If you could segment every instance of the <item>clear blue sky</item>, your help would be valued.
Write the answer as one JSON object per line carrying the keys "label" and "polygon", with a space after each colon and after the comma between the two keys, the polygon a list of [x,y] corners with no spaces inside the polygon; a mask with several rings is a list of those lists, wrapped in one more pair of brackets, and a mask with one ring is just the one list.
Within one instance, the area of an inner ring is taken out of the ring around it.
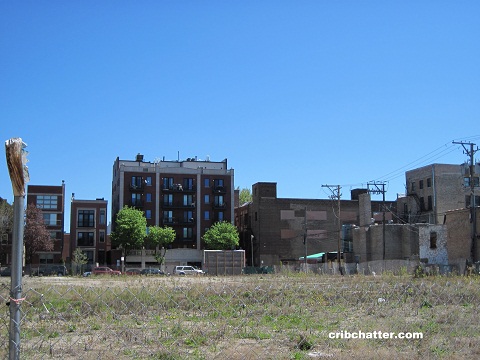
{"label": "clear blue sky", "polygon": [[[168,160],[191,157],[220,161],[227,157],[229,167],[235,169],[235,185],[243,189],[263,180],[277,182],[279,198],[327,198],[330,194],[323,184],[342,184],[342,198],[350,199],[349,189],[366,185],[367,181],[388,181],[387,199],[391,200],[404,191],[404,171],[432,163],[461,163],[468,159],[460,146],[451,144],[453,139],[480,143],[480,1],[331,1],[323,0],[301,1],[166,1],[0,1],[0,115],[2,140],[20,136],[28,145],[31,184],[66,184],[67,209],[72,191],[78,199],[111,198],[112,165],[116,157],[132,160],[139,151],[149,161],[164,157]],[[3,150],[0,168],[0,196],[14,201]]]}

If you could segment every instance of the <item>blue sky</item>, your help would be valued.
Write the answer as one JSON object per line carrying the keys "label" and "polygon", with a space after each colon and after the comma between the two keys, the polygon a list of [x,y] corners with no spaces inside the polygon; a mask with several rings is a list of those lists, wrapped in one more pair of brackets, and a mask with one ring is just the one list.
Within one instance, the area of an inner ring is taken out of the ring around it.
{"label": "blue sky", "polygon": [[[375,180],[387,182],[387,199],[391,200],[404,191],[405,171],[432,163],[461,163],[468,160],[461,146],[452,144],[452,140],[480,143],[480,26],[478,1],[280,1],[54,1],[0,1],[0,130],[3,140],[19,136],[28,144],[31,184],[59,185],[65,179],[67,200],[73,191],[78,199],[111,198],[112,165],[116,157],[132,160],[140,151],[147,161],[195,157],[220,161],[227,157],[229,167],[235,169],[235,183],[240,189],[261,181],[276,181],[279,198],[326,198],[331,194],[322,184],[342,185],[342,198],[350,199],[350,190]],[[0,159],[0,197],[14,200],[4,155]]]}

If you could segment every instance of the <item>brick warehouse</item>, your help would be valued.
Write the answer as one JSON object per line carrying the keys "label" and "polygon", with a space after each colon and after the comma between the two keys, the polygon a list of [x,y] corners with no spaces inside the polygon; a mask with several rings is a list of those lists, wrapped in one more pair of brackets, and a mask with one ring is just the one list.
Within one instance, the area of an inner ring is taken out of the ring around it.
{"label": "brick warehouse", "polygon": [[[338,251],[339,227],[342,233],[341,249],[348,261],[353,261],[353,244],[350,230],[354,225],[358,225],[360,216],[358,195],[368,190],[356,189],[352,191],[352,200],[340,200],[341,210],[340,214],[341,228],[337,216],[337,202],[329,199],[303,199],[277,198],[277,183],[263,182],[252,185],[252,202],[242,205],[236,209],[235,221],[240,233],[240,243],[242,248],[246,250],[247,264],[255,266],[267,266],[297,262],[299,258],[307,254],[334,252]],[[383,203],[379,201],[371,201],[371,212],[376,222],[383,219]],[[386,221],[390,221],[392,217],[390,211],[395,211],[395,202],[385,202]],[[306,236],[306,248],[304,242],[304,236]]]}
{"label": "brick warehouse", "polygon": [[[143,155],[138,154],[135,160],[121,160],[117,157],[113,166],[112,197],[112,230],[115,226],[115,216],[126,204],[142,210],[145,214],[148,226],[170,226],[176,231],[176,239],[167,252],[165,260],[168,268],[177,265],[194,265],[201,266],[203,245],[201,239],[207,229],[214,223],[218,221],[228,221],[233,223],[234,205],[234,169],[227,169],[227,159],[219,162],[189,158],[183,161],[170,161],[160,160],[152,162],[144,161]],[[154,261],[152,249],[139,249],[128,254],[125,260],[130,266],[143,266]]]}

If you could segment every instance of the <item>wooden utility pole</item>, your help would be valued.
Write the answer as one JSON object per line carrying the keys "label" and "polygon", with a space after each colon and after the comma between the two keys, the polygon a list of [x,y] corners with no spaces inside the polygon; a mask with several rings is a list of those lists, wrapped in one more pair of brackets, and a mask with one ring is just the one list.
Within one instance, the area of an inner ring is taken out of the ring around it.
{"label": "wooden utility pole", "polygon": [[[475,150],[474,147],[476,144],[468,142],[457,142],[453,141],[452,144],[460,144],[464,149],[464,153],[470,157],[469,172],[470,198],[471,230],[472,243],[471,248],[471,257],[473,263],[477,261],[476,256],[476,236],[477,238],[476,229],[476,212],[475,191],[475,169],[474,154],[479,150],[478,146]],[[468,144],[469,148],[466,148]]]}
{"label": "wooden utility pole", "polygon": [[[386,183],[384,182],[380,182],[372,181],[374,182],[370,182],[367,184],[368,192],[371,194],[382,194],[382,211],[383,215],[382,220],[383,225],[382,227],[383,249],[383,254],[382,259],[385,260],[386,256],[386,245],[385,224],[386,220],[385,219],[385,187]],[[373,186],[373,188],[370,187]],[[380,188],[381,185],[381,190]]]}
{"label": "wooden utility pole", "polygon": [[341,275],[343,275],[343,273],[341,265],[341,242],[342,236],[341,209],[341,201],[340,203],[341,195],[340,191],[342,186],[338,185],[322,185],[322,187],[326,187],[330,189],[331,192],[332,190],[332,196],[331,194],[330,199],[335,200],[337,200],[338,215],[338,228],[337,251],[337,256],[338,268]]}

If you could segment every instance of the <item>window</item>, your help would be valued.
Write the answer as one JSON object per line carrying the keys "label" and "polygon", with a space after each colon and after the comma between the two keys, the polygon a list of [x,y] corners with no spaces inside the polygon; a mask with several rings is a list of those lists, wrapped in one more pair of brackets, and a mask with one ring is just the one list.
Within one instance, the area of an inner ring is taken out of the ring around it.
{"label": "window", "polygon": [[223,187],[224,185],[224,180],[222,179],[215,179],[214,182],[214,186],[215,188],[219,187]]}
{"label": "window", "polygon": [[258,216],[256,211],[255,213],[255,220],[256,222],[258,220]]}
{"label": "window", "polygon": [[1,244],[3,245],[7,245],[8,243],[8,234],[2,234],[1,240]]}
{"label": "window", "polygon": [[78,233],[77,242],[77,246],[80,247],[90,246],[94,246],[94,233],[92,232],[80,232]]}
{"label": "window", "polygon": [[415,192],[414,191],[416,190],[415,183],[416,182],[412,182],[411,185],[411,191]]}
{"label": "window", "polygon": [[44,213],[43,216],[43,218],[45,225],[50,226],[56,226],[57,224],[57,214],[49,213]]}
{"label": "window", "polygon": [[183,189],[186,190],[193,190],[193,178],[185,178],[183,182]]}
{"label": "window", "polygon": [[80,227],[94,227],[95,225],[94,218],[95,214],[94,210],[78,210],[78,215],[77,226]]}
{"label": "window", "polygon": [[432,249],[436,249],[437,247],[437,233],[435,232],[430,232],[430,248]]}
{"label": "window", "polygon": [[167,178],[163,178],[163,189],[172,189],[173,187],[174,179],[170,177],[165,177]]}
{"label": "window", "polygon": [[184,195],[183,198],[183,206],[191,206],[193,203],[193,195]]}
{"label": "window", "polygon": [[163,205],[168,206],[172,206],[173,204],[173,194],[164,194],[163,199]]}
{"label": "window", "polygon": [[55,240],[57,239],[57,232],[55,231],[50,231],[50,239]]}
{"label": "window", "polygon": [[208,210],[204,212],[204,220],[210,220],[210,213]]}
{"label": "window", "polygon": [[223,221],[224,219],[224,213],[223,211],[219,211],[217,215],[217,220],[219,221]]}
{"label": "window", "polygon": [[163,211],[163,219],[164,223],[173,223],[173,211]]}
{"label": "window", "polygon": [[427,187],[431,187],[431,178],[427,178]]}
{"label": "window", "polygon": [[190,239],[190,241],[193,237],[193,230],[194,229],[185,227],[182,229],[183,239]]}
{"label": "window", "polygon": [[[465,198],[465,202],[466,208],[470,208],[471,206],[471,196],[469,195],[468,194]],[[479,206],[480,204],[480,196],[475,196],[475,206]]]}
{"label": "window", "polygon": [[422,181],[424,180],[420,180],[419,183],[419,189],[423,189],[424,182]]}
{"label": "window", "polygon": [[145,215],[146,219],[151,219],[152,215],[152,211],[150,210],[145,210]]}
{"label": "window", "polygon": [[58,197],[54,195],[38,195],[36,199],[36,205],[38,208],[47,209],[57,209],[58,201]]}
{"label": "window", "polygon": [[184,216],[184,222],[193,222],[194,220],[193,215],[193,211],[184,211],[183,218]]}
{"label": "window", "polygon": [[142,177],[138,176],[132,176],[131,183],[131,187],[134,189],[141,189],[143,186]]}
{"label": "window", "polygon": [[147,186],[151,186],[152,184],[152,178],[151,176],[147,176],[146,179],[146,180],[145,182]]}
{"label": "window", "polygon": [[205,204],[209,204],[210,202],[210,198],[208,194],[204,196],[204,202]]}
{"label": "window", "polygon": [[100,223],[101,225],[105,225],[106,221],[106,210],[104,209],[100,209]]}
{"label": "window", "polygon": [[104,243],[105,241],[105,231],[100,231],[99,234],[99,241],[100,243]]}
{"label": "window", "polygon": [[209,178],[205,178],[204,181],[204,186],[205,188],[209,188],[210,186],[210,180]]}
{"label": "window", "polygon": [[150,193],[146,193],[146,202],[152,202],[152,194]]}
{"label": "window", "polygon": [[425,211],[425,206],[424,197],[421,197],[420,200],[420,211]]}
{"label": "window", "polygon": [[220,196],[215,196],[214,201],[214,205],[218,207],[222,207],[224,204],[224,196],[222,195],[218,195]]}
{"label": "window", "polygon": [[139,193],[132,193],[131,196],[131,206],[140,206],[142,205],[141,200],[141,194]]}
{"label": "window", "polygon": [[428,210],[432,210],[433,206],[432,200],[432,196],[428,196],[427,200],[428,202]]}
{"label": "window", "polygon": [[[464,177],[464,186],[466,187],[470,187],[470,177]],[[477,187],[479,186],[479,177],[474,177],[473,180],[474,178],[473,182],[474,180],[474,186]]]}
{"label": "window", "polygon": [[43,253],[45,254],[39,254],[39,260],[40,264],[53,264],[53,260],[54,258],[53,254]]}

